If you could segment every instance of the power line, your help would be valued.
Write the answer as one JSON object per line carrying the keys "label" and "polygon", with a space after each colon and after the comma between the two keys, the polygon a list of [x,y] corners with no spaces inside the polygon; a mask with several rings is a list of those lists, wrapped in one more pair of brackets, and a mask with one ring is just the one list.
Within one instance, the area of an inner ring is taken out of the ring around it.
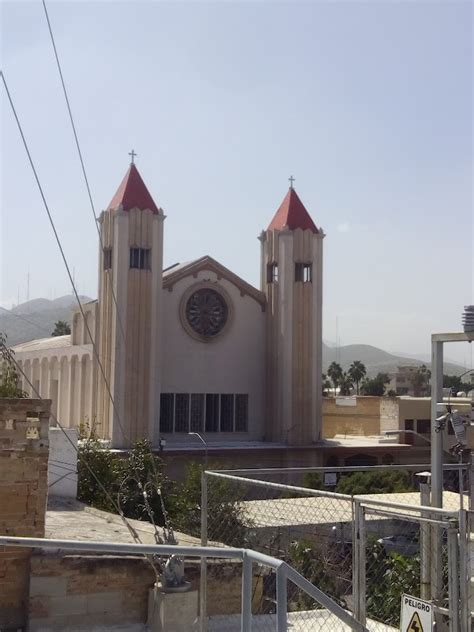
{"label": "power line", "polygon": [[[85,457],[83,457],[83,461],[87,469],[112,504],[118,514],[135,542],[142,543],[140,537],[136,531],[126,518],[118,503],[114,499],[110,493],[97,475]],[[7,355],[10,361],[15,364],[16,368],[22,375],[33,391],[40,400],[44,401],[40,394],[28,377],[19,365],[11,351],[2,343],[0,346]],[[56,415],[50,410],[50,416],[62,432],[69,443],[72,447],[79,458],[79,450],[77,446],[71,439],[63,426],[59,421]],[[144,554],[145,558],[151,566],[158,579],[158,573],[152,560],[151,556]]]}
{"label": "power line", "polygon": [[98,365],[105,384],[108,395],[117,418],[117,423],[121,431],[124,438],[130,438],[125,431],[118,411],[102,364],[88,323],[76,288],[66,256],[47,202],[30,151],[10,93],[3,70],[0,73],[7,96],[31,167],[54,235],[58,247],[72,288],[83,319],[83,321],[92,344],[92,348]]}
{"label": "power line", "polygon": [[[45,0],[42,0],[44,10],[52,45],[64,95],[79,158],[93,217],[94,225],[97,231],[98,236],[102,253],[104,253],[104,245],[101,232],[98,226],[98,220],[83,157],[68,95],[53,32]],[[109,267],[106,271],[110,279],[110,285],[111,293],[115,306],[117,314],[117,318],[122,336],[125,342],[125,334],[112,282],[112,271]]]}

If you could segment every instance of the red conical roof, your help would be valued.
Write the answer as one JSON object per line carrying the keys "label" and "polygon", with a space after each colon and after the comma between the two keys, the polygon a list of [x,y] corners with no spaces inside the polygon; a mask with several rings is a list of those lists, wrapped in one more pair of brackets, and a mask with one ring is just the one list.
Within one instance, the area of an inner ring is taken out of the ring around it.
{"label": "red conical roof", "polygon": [[319,231],[294,189],[290,188],[282,203],[273,218],[267,230],[282,230],[285,226],[292,230],[299,228],[303,230],[310,230],[315,233],[319,233]]}
{"label": "red conical roof", "polygon": [[159,214],[159,210],[152,198],[137,169],[133,162],[129,168],[107,209],[108,210],[116,210],[121,204],[124,211],[127,211],[133,208],[137,208],[141,210],[149,209],[155,214]]}

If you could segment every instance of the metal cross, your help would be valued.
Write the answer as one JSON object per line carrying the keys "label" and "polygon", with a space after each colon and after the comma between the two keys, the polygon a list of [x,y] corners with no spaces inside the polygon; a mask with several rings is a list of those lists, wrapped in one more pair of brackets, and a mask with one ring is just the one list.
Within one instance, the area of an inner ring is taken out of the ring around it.
{"label": "metal cross", "polygon": [[294,189],[293,184],[295,180],[296,179],[292,176],[290,176],[288,180],[289,180],[290,184],[290,189]]}
{"label": "metal cross", "polygon": [[129,153],[128,155],[131,156],[131,164],[134,164],[134,159],[136,155],[137,157],[137,155],[133,149]]}

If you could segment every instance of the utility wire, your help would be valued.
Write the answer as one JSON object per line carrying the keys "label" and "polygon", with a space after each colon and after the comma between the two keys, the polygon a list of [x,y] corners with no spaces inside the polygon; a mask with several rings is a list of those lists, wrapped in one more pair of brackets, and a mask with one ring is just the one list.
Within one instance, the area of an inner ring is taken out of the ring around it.
{"label": "utility wire", "polygon": [[[89,183],[77,132],[62,69],[48,11],[46,4],[46,0],[42,0],[45,15],[57,66],[72,128],[76,146],[78,153],[85,183],[93,216],[94,224],[98,233],[102,254],[104,251],[104,246],[101,232],[97,223],[97,216]],[[125,334],[118,306],[112,280],[112,269],[107,268],[106,273],[109,277],[111,294],[115,307],[120,331],[125,345]],[[136,373],[137,379],[137,388],[138,390],[139,371],[131,373]],[[139,296],[141,287],[141,275],[139,278]],[[138,338],[140,335],[140,325],[138,325]],[[138,408],[136,411],[136,419],[138,416]],[[152,452],[150,447],[150,452],[153,458]],[[138,401],[136,406],[138,407]]]}
{"label": "utility wire", "polygon": [[[44,10],[49,32],[59,74],[74,137],[77,150],[91,208],[95,227],[99,238],[102,254],[105,250],[101,232],[98,226],[98,220],[85,166],[76,128],[65,83],[61,65],[49,16],[45,0],[42,0]],[[110,278],[110,285],[111,293],[116,309],[118,323],[123,338],[125,341],[125,334],[121,318],[120,312],[118,308],[115,292],[113,287],[112,278]],[[105,273],[112,277],[112,270],[108,268]]]}
{"label": "utility wire", "polygon": [[98,365],[105,384],[108,395],[117,418],[117,423],[121,431],[124,438],[130,438],[125,431],[113,398],[107,378],[88,323],[78,294],[72,274],[53,219],[40,182],[30,151],[9,90],[5,77],[4,72],[0,71],[1,76],[10,105],[32,170],[49,220],[57,244],[73,290],[77,302],[83,318],[83,321],[92,344],[92,348]]}
{"label": "utility wire", "polygon": [[[120,507],[97,475],[87,460],[87,458],[82,458],[87,469],[113,506],[125,525],[135,543],[142,543],[138,533],[128,521]],[[10,361],[15,364],[16,368],[22,375],[31,388],[33,393],[41,400],[44,401],[40,394],[18,363],[12,352],[8,348],[2,344],[3,351],[7,354]],[[54,413],[50,410],[50,416],[62,432],[67,440],[79,457],[79,450],[77,446],[68,435],[65,429]],[[145,554],[144,556],[153,569],[157,578],[158,574],[151,557]]]}

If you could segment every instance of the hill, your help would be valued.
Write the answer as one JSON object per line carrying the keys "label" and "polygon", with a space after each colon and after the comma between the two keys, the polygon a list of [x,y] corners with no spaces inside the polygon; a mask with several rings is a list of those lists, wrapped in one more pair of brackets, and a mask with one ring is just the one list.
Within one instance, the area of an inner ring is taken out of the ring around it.
{"label": "hill", "polygon": [[[75,297],[71,295],[51,300],[40,298],[23,303],[10,310],[0,309],[0,331],[7,333],[7,341],[10,346],[36,339],[50,336],[56,322],[62,320],[71,324],[71,317],[72,311],[77,305]],[[85,296],[79,296],[81,302],[86,303],[92,299]]]}
{"label": "hill", "polygon": [[[431,362],[413,357],[399,356],[370,345],[358,344],[347,345],[339,347],[339,349],[323,344],[323,371],[326,371],[330,363],[336,360],[336,356],[344,371],[348,369],[351,363],[355,360],[359,360],[366,366],[369,376],[372,376],[379,372],[385,372],[391,374],[396,372],[398,366],[414,366],[425,364],[429,367]],[[444,374],[460,375],[463,371],[463,367],[454,363],[444,362]]]}
{"label": "hill", "polygon": [[[0,330],[8,335],[8,344],[12,346],[19,343],[50,336],[56,321],[61,320],[71,323],[71,313],[77,304],[74,295],[66,295],[53,300],[39,298],[23,303],[10,310],[0,309]],[[337,359],[346,371],[354,360],[359,360],[364,363],[370,376],[374,375],[378,372],[395,373],[399,365],[419,365],[424,363],[429,367],[429,362],[420,358],[393,354],[371,345],[359,344],[348,345],[337,348],[330,343],[323,343],[323,371],[327,370],[329,364]],[[464,369],[460,366],[446,361],[445,366],[445,373],[454,375],[461,374]],[[93,299],[81,295],[81,302],[86,303]]]}

